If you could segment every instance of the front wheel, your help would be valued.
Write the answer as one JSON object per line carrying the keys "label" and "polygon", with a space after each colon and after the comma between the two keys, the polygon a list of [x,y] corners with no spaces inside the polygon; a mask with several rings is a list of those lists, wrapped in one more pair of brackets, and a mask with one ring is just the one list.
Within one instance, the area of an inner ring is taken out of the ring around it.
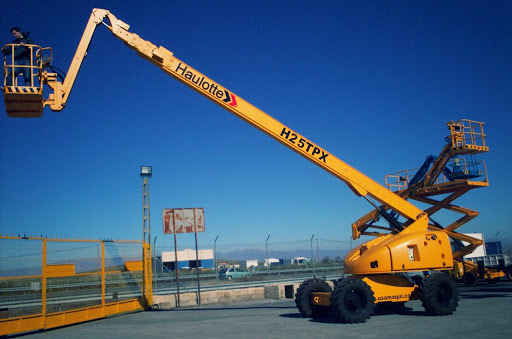
{"label": "front wheel", "polygon": [[342,281],[337,285],[331,297],[331,307],[337,319],[343,323],[363,323],[371,317],[375,309],[375,299],[374,294],[369,285],[362,280],[349,278]]}
{"label": "front wheel", "polygon": [[438,316],[451,315],[456,309],[458,305],[459,296],[456,284],[448,275],[441,273],[437,273],[426,278],[423,283],[422,290],[422,305],[427,313],[434,316]]}

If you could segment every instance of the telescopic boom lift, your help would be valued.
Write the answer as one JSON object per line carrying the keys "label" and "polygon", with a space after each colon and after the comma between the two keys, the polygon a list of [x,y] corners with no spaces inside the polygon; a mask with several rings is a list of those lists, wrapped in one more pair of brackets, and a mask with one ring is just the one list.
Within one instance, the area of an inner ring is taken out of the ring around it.
{"label": "telescopic boom lift", "polygon": [[[59,79],[59,75],[51,66],[52,49],[34,45],[30,46],[34,56],[30,66],[33,83],[20,87],[16,83],[4,84],[4,97],[7,115],[14,117],[41,117],[46,106],[53,111],[60,111],[64,109],[91,41],[95,29],[101,24],[105,25],[112,33],[140,56],[153,64],[169,75],[253,126],[344,182],[358,196],[363,197],[375,207],[376,214],[387,221],[389,232],[363,244],[350,252],[345,259],[345,273],[351,274],[350,278],[342,280],[331,294],[331,288],[326,282],[319,279],[306,280],[297,291],[296,302],[299,311],[305,316],[318,316],[332,307],[341,322],[363,322],[370,317],[376,304],[382,303],[400,305],[409,300],[421,299],[427,312],[434,315],[450,314],[456,309],[458,301],[457,288],[448,276],[435,272],[453,269],[453,258],[449,238],[445,231],[429,227],[429,218],[428,214],[397,194],[371,179],[316,144],[252,105],[230,90],[204,75],[176,57],[172,52],[161,46],[157,46],[129,31],[129,25],[118,19],[109,11],[104,9],[94,9],[90,17],[69,69],[64,79]],[[413,280],[407,276],[407,272],[432,272],[424,278]],[[13,60],[6,57],[4,61],[4,73],[14,69]],[[47,97],[43,97],[43,86],[51,91]],[[14,44],[5,46],[14,49]]]}

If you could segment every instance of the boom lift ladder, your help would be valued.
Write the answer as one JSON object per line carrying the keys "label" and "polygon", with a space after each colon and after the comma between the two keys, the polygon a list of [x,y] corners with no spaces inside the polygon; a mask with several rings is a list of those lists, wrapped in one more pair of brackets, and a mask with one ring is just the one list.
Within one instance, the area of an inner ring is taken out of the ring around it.
{"label": "boom lift ladder", "polygon": [[[177,58],[166,48],[157,46],[128,31],[130,27],[105,9],[94,9],[89,20],[65,79],[61,83],[57,78],[57,74],[48,70],[47,63],[43,63],[41,54],[36,54],[36,60],[33,66],[41,84],[50,89],[51,93],[42,100],[40,110],[36,112],[23,110],[25,93],[20,92],[14,103],[7,95],[12,89],[4,89],[7,115],[17,117],[33,117],[42,115],[45,106],[56,112],[64,109],[97,25],[104,24],[118,38],[141,57],[152,63],[169,75],[263,132],[341,180],[358,196],[363,197],[374,206],[387,206],[377,209],[377,213],[390,224],[390,231],[354,249],[345,258],[345,272],[352,275],[340,282],[332,293],[329,284],[318,279],[306,280],[299,289],[296,296],[297,307],[304,316],[317,316],[332,308],[342,322],[364,322],[372,315],[375,305],[390,302],[401,303],[420,298],[427,312],[434,315],[446,315],[454,312],[458,302],[457,287],[443,274],[433,274],[427,277],[424,282],[413,281],[402,273],[406,272],[447,270],[453,268],[453,258],[447,231],[429,227],[428,214],[409,202],[404,197],[389,190],[342,161],[303,136],[289,128]],[[404,222],[398,221],[392,214],[400,215]]]}

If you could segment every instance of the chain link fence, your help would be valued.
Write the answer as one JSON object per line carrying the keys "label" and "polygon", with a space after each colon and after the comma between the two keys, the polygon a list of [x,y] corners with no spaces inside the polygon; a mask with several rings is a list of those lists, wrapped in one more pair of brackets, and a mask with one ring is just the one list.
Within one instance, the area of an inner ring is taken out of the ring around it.
{"label": "chain link fence", "polygon": [[[262,241],[248,244],[230,244],[219,241],[207,245],[203,244],[198,250],[199,258],[199,264],[196,260],[195,246],[178,245],[177,252],[173,244],[163,245],[156,243],[153,249],[153,293],[160,295],[177,293],[177,288],[182,293],[220,289],[228,289],[260,286],[273,283],[286,282],[290,281],[299,282],[316,276],[332,280],[340,278],[343,274],[343,258],[350,249],[352,244],[349,240],[345,241],[328,240],[311,237],[310,239],[291,241],[271,241],[271,239],[262,239]],[[198,265],[200,271],[198,283],[196,269]]]}

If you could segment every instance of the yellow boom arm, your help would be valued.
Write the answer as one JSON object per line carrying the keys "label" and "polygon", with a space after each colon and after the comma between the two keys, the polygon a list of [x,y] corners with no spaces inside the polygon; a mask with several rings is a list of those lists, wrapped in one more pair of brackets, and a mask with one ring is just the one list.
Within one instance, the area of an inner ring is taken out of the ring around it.
{"label": "yellow boom arm", "polygon": [[[382,204],[386,203],[394,210],[408,219],[416,220],[423,212],[416,207],[334,156],[311,141],[257,108],[229,90],[177,58],[168,50],[162,46],[158,47],[150,42],[142,39],[138,35],[128,31],[129,26],[116,18],[108,12],[106,14],[111,24],[110,28],[115,36],[124,41],[127,46],[134,50],[142,57],[151,62],[168,74],[225,109],[242,119],[345,182],[357,195],[362,196],[368,195]],[[94,10],[90,20],[97,21],[98,16],[95,12],[104,10]]]}

